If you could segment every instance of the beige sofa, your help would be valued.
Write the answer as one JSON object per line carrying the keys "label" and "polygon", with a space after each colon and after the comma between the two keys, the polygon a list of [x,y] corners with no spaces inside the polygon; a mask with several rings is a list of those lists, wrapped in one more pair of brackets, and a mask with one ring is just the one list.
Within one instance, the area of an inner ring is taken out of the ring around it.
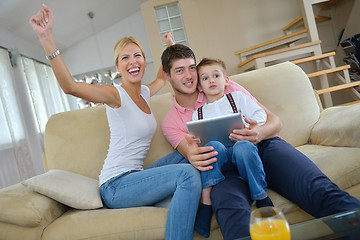
{"label": "beige sofa", "polygon": [[[318,100],[305,73],[297,66],[289,62],[229,77],[247,88],[258,100],[281,118],[283,125],[281,136],[306,155],[341,188],[360,199],[360,106],[344,107],[335,107],[324,110],[318,105]],[[116,210],[103,208],[85,210],[72,208],[40,194],[21,184],[17,184],[0,190],[0,239],[104,239],[164,239],[167,208],[151,206]],[[104,106],[90,108],[53,115],[47,124],[45,138],[44,166],[46,170],[61,169],[89,177],[96,182],[107,152],[109,133]],[[145,166],[173,150],[161,133],[161,120],[174,102],[171,93],[151,97],[151,107],[158,121],[158,128],[145,162]],[[269,194],[276,206],[283,210],[290,224],[305,221],[313,218],[290,202],[269,189]],[[221,233],[214,217],[210,239],[221,239]],[[195,239],[202,239],[199,235],[195,234]],[[84,188],[79,188],[80,194]]]}

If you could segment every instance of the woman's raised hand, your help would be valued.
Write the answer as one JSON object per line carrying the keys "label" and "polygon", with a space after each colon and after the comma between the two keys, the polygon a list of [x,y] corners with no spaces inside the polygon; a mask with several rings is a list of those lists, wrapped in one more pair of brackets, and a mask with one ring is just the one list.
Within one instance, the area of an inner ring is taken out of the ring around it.
{"label": "woman's raised hand", "polygon": [[174,45],[175,43],[173,39],[172,34],[171,32],[168,32],[162,35],[162,40],[166,43],[167,47]]}
{"label": "woman's raised hand", "polygon": [[53,14],[51,9],[49,8],[44,4],[42,4],[42,10],[40,10],[34,15],[30,18],[29,22],[35,32],[38,34],[39,38],[45,37],[52,33],[53,21]]}

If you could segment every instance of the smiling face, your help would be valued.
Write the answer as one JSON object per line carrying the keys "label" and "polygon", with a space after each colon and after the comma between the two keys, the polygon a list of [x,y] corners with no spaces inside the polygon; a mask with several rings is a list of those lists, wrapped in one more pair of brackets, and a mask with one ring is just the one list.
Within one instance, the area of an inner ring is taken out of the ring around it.
{"label": "smiling face", "polygon": [[192,58],[184,58],[182,59],[178,59],[173,61],[170,71],[169,76],[169,81],[173,88],[175,92],[179,93],[180,94],[192,94],[196,92],[197,82],[197,77],[196,64],[194,59]]}
{"label": "smiling face", "polygon": [[117,63],[117,71],[121,72],[122,76],[124,79],[133,83],[137,82],[141,82],[142,77],[143,77],[146,65],[145,58],[140,48],[137,44],[133,43],[128,43],[123,47],[118,56]]}
{"label": "smiling face", "polygon": [[223,67],[218,64],[212,64],[210,65],[206,65],[199,67],[198,66],[199,84],[199,89],[204,92],[206,96],[209,103],[217,100],[224,96],[224,90],[226,85],[227,87],[229,79],[225,76],[225,75]]}

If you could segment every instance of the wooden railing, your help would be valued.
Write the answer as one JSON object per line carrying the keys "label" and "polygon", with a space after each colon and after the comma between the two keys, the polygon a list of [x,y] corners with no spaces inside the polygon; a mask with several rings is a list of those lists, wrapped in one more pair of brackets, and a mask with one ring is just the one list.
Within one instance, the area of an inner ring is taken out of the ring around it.
{"label": "wooden railing", "polygon": [[[300,36],[302,38],[306,36],[301,36],[303,34],[307,33],[307,29],[303,29],[303,30],[298,31],[290,34],[273,39],[247,48],[240,50],[234,53],[235,55],[239,55],[243,53],[248,52],[252,50],[258,49],[262,47],[268,46],[272,44],[279,43],[279,45],[290,44],[300,39],[301,38],[295,38],[293,37]],[[287,42],[286,40],[290,39]],[[277,46],[273,46],[271,47],[275,47]]]}
{"label": "wooden railing", "polygon": [[288,52],[295,50],[313,46],[321,44],[321,40],[318,40],[318,41],[301,44],[294,46],[286,48],[279,49],[254,55],[250,57],[246,60],[237,65],[240,67],[253,60],[256,59],[272,55]]}
{"label": "wooden railing", "polygon": [[[303,16],[301,16],[297,18],[283,28],[282,27],[282,31],[286,33],[288,30],[294,26],[299,23],[303,20]],[[314,16],[315,20],[317,23],[329,20],[331,20],[331,18],[330,17],[320,16],[315,14]],[[304,25],[305,24],[302,24],[297,27],[300,27]]]}

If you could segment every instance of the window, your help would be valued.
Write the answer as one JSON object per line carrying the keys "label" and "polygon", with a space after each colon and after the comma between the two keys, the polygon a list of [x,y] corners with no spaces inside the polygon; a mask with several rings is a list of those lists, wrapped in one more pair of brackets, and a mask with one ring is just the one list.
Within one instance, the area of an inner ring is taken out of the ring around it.
{"label": "window", "polygon": [[[155,9],[156,18],[161,36],[167,32],[171,32],[175,43],[180,43],[186,45],[187,45],[187,41],[184,27],[180,10],[178,3],[170,4],[170,5],[163,6],[156,8]],[[165,50],[166,46],[166,45],[163,41],[163,46]]]}

